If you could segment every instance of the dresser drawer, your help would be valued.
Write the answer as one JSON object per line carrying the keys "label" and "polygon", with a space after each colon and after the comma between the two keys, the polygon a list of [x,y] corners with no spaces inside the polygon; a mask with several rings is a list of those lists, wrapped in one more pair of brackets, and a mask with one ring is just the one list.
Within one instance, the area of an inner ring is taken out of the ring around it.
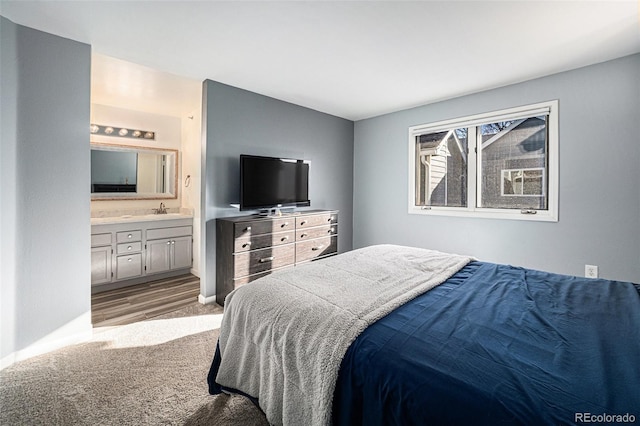
{"label": "dresser drawer", "polygon": [[140,230],[131,230],[133,231],[117,232],[116,235],[116,242],[118,243],[122,243],[136,241],[141,241],[142,237],[142,231]]}
{"label": "dresser drawer", "polygon": [[309,228],[304,228],[296,232],[296,241],[300,241],[307,240],[329,236],[333,235],[337,235],[338,229],[338,225],[324,225],[326,226],[321,226]]}
{"label": "dresser drawer", "polygon": [[275,271],[276,270],[270,270],[268,271],[252,275],[234,279],[233,282],[234,289],[253,281],[271,274],[271,273]]}
{"label": "dresser drawer", "polygon": [[262,272],[294,264],[296,250],[294,244],[287,244],[271,248],[257,250],[241,253],[234,255],[234,278],[237,278]]}
{"label": "dresser drawer", "polygon": [[295,232],[293,231],[281,232],[255,236],[247,236],[236,239],[234,243],[234,253],[258,249],[290,243],[292,243],[295,239]]}
{"label": "dresser drawer", "polygon": [[246,237],[290,230],[294,230],[295,226],[295,219],[292,217],[284,217],[277,219],[264,219],[253,221],[235,223],[234,228],[234,238],[242,237]]}
{"label": "dresser drawer", "polygon": [[332,236],[330,237],[325,237],[296,243],[296,263],[302,262],[329,255],[337,253],[337,236]]}
{"label": "dresser drawer", "polygon": [[133,242],[129,243],[119,244],[117,246],[116,252],[118,255],[130,253],[139,252],[142,250],[142,243],[140,242]]}
{"label": "dresser drawer", "polygon": [[142,256],[141,252],[136,254],[119,256],[116,257],[116,279],[122,279],[134,277],[142,275]]}
{"label": "dresser drawer", "polygon": [[333,224],[337,223],[337,214],[333,213],[322,213],[324,214],[313,215],[300,217],[296,219],[296,230],[312,227],[323,225]]}
{"label": "dresser drawer", "polygon": [[91,247],[95,247],[99,246],[110,245],[112,241],[111,240],[112,236],[111,233],[105,233],[103,234],[92,234],[91,237]]}

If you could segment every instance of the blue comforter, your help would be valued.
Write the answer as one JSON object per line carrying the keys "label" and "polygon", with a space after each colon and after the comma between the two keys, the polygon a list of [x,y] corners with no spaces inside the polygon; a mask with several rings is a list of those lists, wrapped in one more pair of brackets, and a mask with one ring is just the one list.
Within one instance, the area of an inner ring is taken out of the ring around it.
{"label": "blue comforter", "polygon": [[590,420],[614,421],[623,417],[595,417],[600,416],[633,416],[640,423],[640,286],[631,283],[584,279],[495,264],[472,262],[446,282],[402,306],[366,329],[351,346],[343,360],[334,396],[333,419],[336,425],[513,424],[572,424]]}

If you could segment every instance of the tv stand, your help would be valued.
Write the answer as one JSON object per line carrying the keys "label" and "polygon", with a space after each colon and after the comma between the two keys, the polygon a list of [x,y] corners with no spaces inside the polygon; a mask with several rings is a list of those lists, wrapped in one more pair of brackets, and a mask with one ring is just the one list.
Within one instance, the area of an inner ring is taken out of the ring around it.
{"label": "tv stand", "polygon": [[295,212],[294,208],[273,208],[269,209],[260,210],[260,211],[257,216],[264,217],[282,217],[282,216],[295,214]]}
{"label": "tv stand", "polygon": [[309,210],[278,216],[261,216],[257,215],[216,218],[216,302],[223,306],[226,295],[240,286],[269,274],[279,269],[293,266],[336,254],[338,241],[338,210]]}

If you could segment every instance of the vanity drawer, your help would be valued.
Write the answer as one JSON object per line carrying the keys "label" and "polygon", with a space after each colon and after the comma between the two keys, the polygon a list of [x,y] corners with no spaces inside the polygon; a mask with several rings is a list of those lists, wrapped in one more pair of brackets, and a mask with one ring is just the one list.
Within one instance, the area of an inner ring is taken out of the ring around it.
{"label": "vanity drawer", "polygon": [[235,278],[251,275],[270,270],[294,264],[295,256],[295,245],[291,244],[284,245],[271,248],[247,252],[234,255],[234,266]]}
{"label": "vanity drawer", "polygon": [[118,243],[122,243],[136,241],[141,241],[142,237],[142,231],[140,230],[133,230],[131,231],[117,232],[116,235],[116,242]]}
{"label": "vanity drawer", "polygon": [[290,218],[268,219],[235,223],[234,229],[234,238],[242,237],[246,237],[284,231],[293,230],[295,225],[295,219],[291,217]]}
{"label": "vanity drawer", "polygon": [[297,218],[296,225],[296,229],[306,228],[324,225],[337,223],[337,214],[333,213],[324,213],[324,214],[305,216]]}
{"label": "vanity drawer", "polygon": [[307,240],[329,236],[333,235],[337,235],[337,225],[328,225],[324,226],[320,226],[306,229],[299,230],[296,235],[296,241],[300,241]]}
{"label": "vanity drawer", "polygon": [[142,275],[142,256],[141,252],[136,254],[119,256],[116,257],[116,279],[122,279],[134,277]]}
{"label": "vanity drawer", "polygon": [[155,229],[151,229],[147,230],[146,234],[147,240],[163,239],[184,236],[188,236],[192,235],[192,226],[182,226],[180,227],[161,228]]}
{"label": "vanity drawer", "polygon": [[118,243],[116,253],[119,255],[129,253],[140,252],[142,249],[142,243],[140,242],[133,242],[129,243],[119,244]]}
{"label": "vanity drawer", "polygon": [[99,246],[110,245],[112,241],[111,239],[112,237],[111,233],[105,233],[103,234],[92,234],[91,237],[91,246],[94,247]]}
{"label": "vanity drawer", "polygon": [[295,237],[294,231],[289,231],[287,232],[283,232],[261,235],[252,237],[248,236],[236,239],[234,243],[234,252],[236,253],[285,244],[293,242]]}
{"label": "vanity drawer", "polygon": [[332,236],[330,237],[325,237],[307,241],[300,242],[296,244],[296,263],[302,262],[329,255],[337,253],[337,236]]}

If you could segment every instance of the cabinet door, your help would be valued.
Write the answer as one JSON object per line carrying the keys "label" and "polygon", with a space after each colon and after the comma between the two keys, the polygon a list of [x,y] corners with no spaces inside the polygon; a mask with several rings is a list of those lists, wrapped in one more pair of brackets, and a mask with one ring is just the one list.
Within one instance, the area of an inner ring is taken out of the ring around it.
{"label": "cabinet door", "polygon": [[192,263],[192,237],[188,236],[185,236],[172,239],[172,260],[171,269],[178,269],[187,268],[191,267]]}
{"label": "cabinet door", "polygon": [[95,247],[91,249],[91,284],[94,285],[110,282],[111,281],[112,263],[112,252],[111,246],[106,246],[102,247]]}
{"label": "cabinet door", "polygon": [[161,240],[155,240],[147,241],[146,255],[146,273],[150,274],[169,271],[171,267],[170,259],[171,251],[171,239],[163,239]]}

